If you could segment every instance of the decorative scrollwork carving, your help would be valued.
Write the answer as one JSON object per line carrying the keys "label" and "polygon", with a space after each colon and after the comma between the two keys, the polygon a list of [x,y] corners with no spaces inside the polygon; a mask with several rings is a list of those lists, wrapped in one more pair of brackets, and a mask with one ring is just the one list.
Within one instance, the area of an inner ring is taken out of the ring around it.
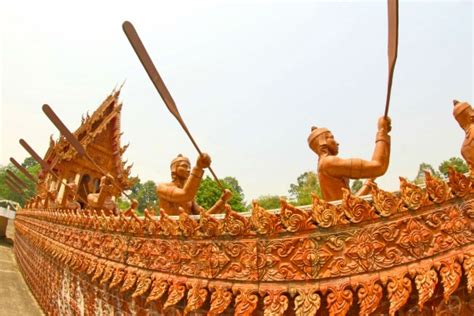
{"label": "decorative scrollwork carving", "polygon": [[176,280],[176,281],[171,284],[168,291],[168,297],[164,305],[164,309],[165,309],[174,305],[178,303],[184,296],[186,291],[186,287],[183,281]]}
{"label": "decorative scrollwork carving", "polygon": [[377,277],[376,279],[372,279],[366,282],[360,282],[359,287],[357,292],[360,309],[359,315],[369,315],[374,312],[377,308],[382,298],[383,294],[383,290],[381,284],[377,283],[378,279]]}
{"label": "decorative scrollwork carving", "polygon": [[207,288],[206,290],[206,285],[199,282],[192,282],[191,287],[188,291],[187,298],[187,304],[184,311],[184,314],[187,314],[198,309],[203,305],[206,300],[208,293]]}
{"label": "decorative scrollwork carving", "polygon": [[164,280],[157,276],[153,276],[152,278],[153,278],[152,288],[149,295],[148,296],[146,302],[149,303],[153,301],[157,301],[158,300],[165,294],[169,284]]}
{"label": "decorative scrollwork carving", "polygon": [[135,291],[132,295],[133,298],[141,296],[147,292],[150,287],[151,283],[151,278],[148,276],[144,274],[141,274],[138,279],[136,283],[137,283],[137,286]]}
{"label": "decorative scrollwork carving", "polygon": [[283,225],[287,231],[293,232],[309,230],[315,229],[316,227],[311,220],[311,214],[308,212],[297,208],[293,206],[283,199],[280,199],[281,208],[280,215],[280,219]]}
{"label": "decorative scrollwork carving", "polygon": [[426,192],[419,187],[413,184],[408,182],[405,178],[399,176],[400,182],[400,190],[401,198],[405,204],[412,210],[416,210],[423,206],[427,204],[428,196]]}
{"label": "decorative scrollwork carving", "polygon": [[101,280],[100,283],[102,285],[106,284],[110,279],[112,276],[115,269],[115,267],[110,263],[108,264],[107,264]]}
{"label": "decorative scrollwork carving", "polygon": [[98,262],[97,260],[91,260],[89,263],[89,265],[86,272],[88,275],[92,275],[95,272]]}
{"label": "decorative scrollwork carving", "polygon": [[137,280],[137,270],[134,268],[129,268],[127,269],[127,273],[125,276],[124,281],[120,290],[121,293],[124,293],[132,289],[135,284]]}
{"label": "decorative scrollwork carving", "polygon": [[261,291],[264,296],[263,302],[264,306],[264,316],[271,316],[284,315],[284,314],[288,307],[289,301],[287,296],[283,294],[284,289],[272,288],[268,288]]}
{"label": "decorative scrollwork carving", "polygon": [[208,214],[206,210],[202,209],[200,211],[200,220],[199,224],[200,226],[200,230],[204,236],[209,237],[213,237],[220,236],[222,233],[222,226],[220,222],[209,214]]}
{"label": "decorative scrollwork carving", "polygon": [[363,221],[377,218],[379,216],[375,213],[375,209],[370,203],[363,199],[352,195],[350,191],[344,188],[342,190],[343,192],[342,207],[347,218],[353,223],[359,223]]}
{"label": "decorative scrollwork carving", "polygon": [[402,230],[398,242],[400,246],[416,258],[420,258],[423,257],[430,246],[433,238],[433,234],[427,229],[418,221],[415,219],[409,219],[405,229]]}
{"label": "decorative scrollwork carving", "polygon": [[240,215],[231,209],[229,205],[226,204],[226,215],[223,221],[223,226],[224,232],[232,236],[244,235],[248,232],[249,222],[246,217]]}
{"label": "decorative scrollwork carving", "polygon": [[179,234],[179,227],[175,220],[174,222],[168,215],[167,216],[164,210],[160,210],[160,218],[158,222],[161,228],[161,232],[166,236],[178,236]]}
{"label": "decorative scrollwork carving", "polygon": [[302,288],[297,290],[298,296],[295,297],[294,301],[294,305],[295,315],[298,316],[316,315],[317,312],[321,306],[321,298],[317,292],[318,288]]}
{"label": "decorative scrollwork carving", "polygon": [[257,233],[264,235],[269,235],[274,234],[281,231],[282,229],[281,225],[277,216],[267,211],[259,205],[258,205],[257,201],[253,201],[252,206],[253,204],[252,213],[250,219],[250,223]]}
{"label": "decorative scrollwork carving", "polygon": [[454,291],[458,288],[462,275],[462,270],[461,265],[456,261],[456,257],[441,261],[441,267],[439,271],[441,278],[441,282],[443,286],[443,295],[445,302],[448,302],[449,298]]}
{"label": "decorative scrollwork carving", "polygon": [[470,200],[464,202],[461,207],[462,212],[466,217],[470,219],[474,219],[474,201]]}
{"label": "decorative scrollwork carving", "polygon": [[384,217],[388,217],[396,213],[406,211],[405,207],[403,205],[403,201],[394,194],[380,189],[375,182],[369,180],[368,184],[371,189],[372,193],[373,202],[377,211],[380,216]]}
{"label": "decorative scrollwork carving", "polygon": [[230,304],[232,300],[233,296],[230,290],[230,284],[228,285],[218,283],[216,284],[212,284],[208,287],[213,291],[211,297],[211,303],[208,315],[211,316],[219,315],[225,311]]}
{"label": "decorative scrollwork carving", "polygon": [[330,316],[334,316],[338,315],[343,316],[347,314],[353,301],[353,293],[349,288],[350,284],[347,282],[343,282],[332,286],[328,286],[327,289],[328,292],[327,297],[327,304]]}
{"label": "decorative scrollwork carving", "polygon": [[424,305],[431,297],[434,293],[436,286],[438,282],[438,279],[436,271],[430,268],[429,270],[418,273],[415,279],[415,285],[417,289],[418,293],[418,301],[419,311],[423,310]]}
{"label": "decorative scrollwork carving", "polygon": [[186,213],[185,214],[184,210],[180,213],[178,223],[180,229],[181,229],[182,233],[185,237],[189,237],[194,236],[199,229],[199,224]]}
{"label": "decorative scrollwork carving", "polygon": [[105,263],[103,261],[98,263],[96,268],[95,271],[94,275],[92,279],[92,283],[93,282],[97,281],[104,271],[105,267]]}
{"label": "decorative scrollwork carving", "polygon": [[425,176],[426,190],[429,196],[434,203],[441,204],[449,198],[450,194],[450,190],[447,184],[443,181],[437,178],[432,176],[430,172],[425,171]]}
{"label": "decorative scrollwork carving", "polygon": [[344,211],[339,207],[320,199],[316,194],[312,193],[312,212],[311,214],[313,219],[318,225],[318,226],[326,228],[341,224],[348,224],[349,220],[345,216]]}
{"label": "decorative scrollwork carving", "polygon": [[459,197],[463,197],[470,193],[472,190],[472,183],[470,179],[464,175],[456,171],[450,166],[448,168],[448,180],[449,178],[448,184],[454,194]]}
{"label": "decorative scrollwork carving", "polygon": [[467,290],[470,295],[474,286],[474,251],[470,251],[472,252],[468,252],[464,253],[464,256],[463,265],[467,281]]}
{"label": "decorative scrollwork carving", "polygon": [[397,311],[402,307],[403,307],[408,300],[412,289],[411,280],[407,277],[405,272],[404,272],[397,275],[396,274],[388,276],[387,293],[388,298],[390,302],[389,312],[390,316],[394,316]]}
{"label": "decorative scrollwork carving", "polygon": [[109,285],[109,289],[112,289],[120,284],[123,280],[123,278],[125,274],[125,266],[117,266],[114,271],[114,275],[112,280],[110,284]]}
{"label": "decorative scrollwork carving", "polygon": [[233,292],[239,292],[235,299],[235,310],[234,314],[244,316],[251,316],[253,312],[256,308],[258,303],[258,298],[256,294],[256,289],[248,287],[241,287]]}
{"label": "decorative scrollwork carving", "polygon": [[145,216],[143,224],[143,228],[145,233],[152,236],[156,236],[158,233],[160,229],[160,227],[158,223],[153,217],[153,213],[145,209],[144,214]]}

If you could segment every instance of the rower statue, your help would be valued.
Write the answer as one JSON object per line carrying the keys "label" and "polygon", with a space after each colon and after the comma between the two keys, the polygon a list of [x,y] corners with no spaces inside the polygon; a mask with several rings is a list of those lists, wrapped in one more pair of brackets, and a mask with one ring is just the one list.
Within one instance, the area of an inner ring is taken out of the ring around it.
{"label": "rower statue", "polygon": [[65,183],[63,197],[61,203],[58,204],[63,208],[77,210],[81,208],[81,206],[77,200],[77,184],[73,182],[70,182],[66,184]]}
{"label": "rower statue", "polygon": [[106,215],[117,215],[117,208],[116,204],[113,199],[114,195],[114,191],[115,191],[113,183],[114,179],[109,173],[101,178],[99,188],[99,193],[91,193],[87,195],[87,202],[89,207],[95,209],[103,210]]}
{"label": "rower statue", "polygon": [[[169,183],[159,183],[156,189],[156,193],[159,199],[159,209],[165,211],[167,215],[180,215],[181,209],[188,214],[200,214],[200,208],[195,199],[205,168],[209,168],[211,161],[211,157],[204,153],[199,155],[195,167],[191,170],[191,165],[189,159],[180,154],[172,161],[170,165],[172,181]],[[231,191],[226,189],[218,201],[206,212],[211,213],[216,213],[223,212],[225,204],[232,196]]]}
{"label": "rower statue", "polygon": [[[391,121],[389,117],[382,116],[378,121],[378,131],[376,135],[375,147],[371,161],[356,158],[344,159],[337,156],[338,152],[339,146],[331,132],[325,128],[319,128],[313,127],[308,139],[309,147],[319,156],[318,166],[317,170],[323,198],[327,201],[341,200],[343,195],[342,188],[349,189],[349,179],[373,179],[384,174],[388,168],[390,155],[390,137],[388,134],[391,129]],[[368,194],[370,189],[366,183],[355,195],[363,195]]]}
{"label": "rower statue", "polygon": [[456,120],[465,133],[465,138],[461,148],[461,153],[464,159],[468,165],[471,175],[474,175],[474,111],[472,107],[466,102],[461,102],[454,100],[453,102],[454,106],[453,110],[453,114]]}

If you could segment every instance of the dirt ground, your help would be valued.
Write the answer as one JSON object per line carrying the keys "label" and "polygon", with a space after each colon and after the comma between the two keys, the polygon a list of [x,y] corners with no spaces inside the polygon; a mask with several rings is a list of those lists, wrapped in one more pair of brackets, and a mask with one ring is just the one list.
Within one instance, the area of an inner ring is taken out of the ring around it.
{"label": "dirt ground", "polygon": [[13,252],[14,236],[14,230],[13,221],[10,220],[7,227],[7,237],[0,237],[0,316],[11,316],[22,315],[29,316],[44,315],[37,304],[22,276],[18,269]]}

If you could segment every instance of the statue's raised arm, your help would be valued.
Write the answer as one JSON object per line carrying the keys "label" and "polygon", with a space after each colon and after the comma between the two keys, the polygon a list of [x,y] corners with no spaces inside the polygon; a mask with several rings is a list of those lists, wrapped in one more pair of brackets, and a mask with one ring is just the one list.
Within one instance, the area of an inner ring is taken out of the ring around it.
{"label": "statue's raised arm", "polygon": [[[389,117],[381,117],[378,122],[378,131],[376,135],[375,146],[371,161],[357,158],[345,159],[338,157],[339,145],[330,131],[326,128],[317,128],[313,127],[308,139],[309,147],[319,156],[318,167],[318,176],[324,200],[331,201],[342,199],[342,188],[349,189],[349,179],[361,179],[359,178],[372,179],[378,177],[384,174],[388,168],[390,155],[390,138],[389,133],[391,129],[391,121]],[[368,193],[368,189],[366,185],[356,194],[361,195]]]}
{"label": "statue's raised arm", "polygon": [[454,102],[453,114],[456,120],[465,133],[465,138],[462,145],[461,149],[461,153],[464,159],[468,165],[470,170],[471,175],[474,175],[474,111],[472,107],[469,103],[465,102],[460,102],[454,99],[453,104]]}
{"label": "statue's raised arm", "polygon": [[[179,154],[170,164],[172,181],[169,183],[158,183],[156,193],[159,199],[159,208],[164,210],[169,215],[179,215],[181,207],[187,214],[199,214],[199,205],[196,203],[195,198],[204,173],[204,169],[209,167],[211,163],[211,157],[203,152],[198,158],[195,166],[191,171],[191,165],[189,159]],[[226,190],[223,195],[209,211],[211,213],[216,213],[220,211],[231,196],[230,191]]]}

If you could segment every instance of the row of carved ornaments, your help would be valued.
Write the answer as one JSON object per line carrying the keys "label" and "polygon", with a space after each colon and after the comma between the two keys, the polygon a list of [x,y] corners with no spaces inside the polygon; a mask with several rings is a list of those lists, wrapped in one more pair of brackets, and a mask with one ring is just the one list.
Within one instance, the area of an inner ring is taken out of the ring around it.
{"label": "row of carved ornaments", "polygon": [[279,215],[255,205],[249,218],[228,209],[224,218],[218,219],[204,214],[197,220],[184,215],[175,220],[162,214],[158,219],[146,215],[145,219],[107,216],[87,211],[23,209],[17,214],[15,250],[22,272],[44,310],[49,314],[64,307],[67,299],[56,293],[75,293],[74,314],[83,314],[87,295],[96,297],[93,305],[124,310],[132,308],[145,314],[162,313],[179,308],[186,313],[205,310],[211,315],[231,312],[237,315],[248,315],[262,311],[266,315],[314,315],[318,312],[333,315],[348,315],[356,310],[359,315],[369,315],[386,303],[390,316],[410,304],[414,295],[419,309],[431,304],[439,291],[447,302],[454,291],[467,291],[465,300],[472,300],[471,292],[474,285],[474,182],[469,178],[452,171],[447,183],[427,175],[425,190],[401,179],[400,193],[395,194],[383,191],[373,185],[373,199],[369,202],[346,193],[340,205],[329,204],[315,197],[311,210],[299,209],[283,201]]}

